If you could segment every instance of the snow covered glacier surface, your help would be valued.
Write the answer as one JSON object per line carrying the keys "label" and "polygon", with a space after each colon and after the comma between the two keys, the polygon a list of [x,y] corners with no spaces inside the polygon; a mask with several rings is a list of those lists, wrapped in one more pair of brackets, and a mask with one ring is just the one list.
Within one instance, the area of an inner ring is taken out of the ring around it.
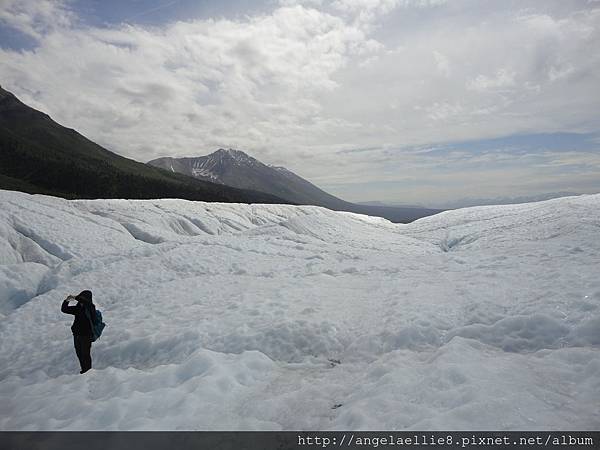
{"label": "snow covered glacier surface", "polygon": [[[600,428],[600,195],[565,198],[532,204],[472,208],[442,213],[404,226],[381,219],[311,207],[201,203],[178,200],[142,201],[111,200],[75,201],[0,190],[0,430],[42,430],[351,429],[594,429]],[[72,317],[59,312],[63,297],[90,288],[108,326],[92,350],[94,370],[79,376],[69,328]]]}

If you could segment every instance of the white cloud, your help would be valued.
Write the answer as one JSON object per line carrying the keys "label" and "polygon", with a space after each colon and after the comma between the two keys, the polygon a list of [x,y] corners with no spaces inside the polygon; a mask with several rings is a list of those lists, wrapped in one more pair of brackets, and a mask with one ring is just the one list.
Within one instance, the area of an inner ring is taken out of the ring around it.
{"label": "white cloud", "polygon": [[435,50],[434,49],[433,54],[438,70],[445,76],[449,76],[450,74],[450,66],[449,61],[447,57],[441,53]]}
{"label": "white cloud", "polygon": [[522,16],[519,12],[503,11],[486,14],[485,19],[468,15],[450,21],[440,18],[433,21],[427,29],[399,33],[397,38],[388,36],[386,44],[392,50],[382,51],[369,67],[358,66],[352,71],[343,71],[334,76],[340,88],[327,94],[325,114],[337,116],[351,123],[374,124],[379,127],[379,133],[357,133],[351,130],[342,133],[357,147],[366,147],[386,142],[395,143],[398,147],[417,144],[488,138],[519,133],[574,131],[591,132],[599,130],[596,113],[600,99],[600,55],[595,49],[600,39],[600,8],[552,16],[545,14]]}
{"label": "white cloud", "polygon": [[[427,117],[434,121],[445,120],[449,118],[461,115],[464,111],[464,107],[458,102],[454,103],[442,102],[436,102],[424,110],[427,112]],[[421,109],[417,107],[416,110]]]}
{"label": "white cloud", "polygon": [[[407,146],[488,138],[513,134],[567,131],[597,132],[600,74],[600,7],[563,7],[563,2],[523,2],[524,11],[514,11],[500,3],[483,5],[465,0],[452,2],[417,0],[284,0],[271,12],[239,20],[213,19],[182,21],[158,27],[131,25],[96,28],[80,23],[68,3],[44,0],[1,0],[0,20],[38,39],[38,47],[27,51],[0,50],[0,77],[2,85],[33,106],[50,113],[53,118],[117,152],[144,161],[160,156],[204,154],[222,146],[242,148],[269,163],[285,165],[325,187],[358,179],[401,178],[401,170],[387,174],[385,161]],[[358,153],[341,160],[336,151],[361,147],[388,148],[375,162],[373,154]],[[435,177],[436,171],[414,163],[412,177]]]}
{"label": "white cloud", "polygon": [[300,5],[318,8],[324,11],[335,14],[340,16],[349,22],[367,29],[371,27],[378,19],[388,14],[396,8],[428,8],[438,6],[445,4],[447,0],[279,0],[279,3],[286,6],[295,5]]}
{"label": "white cloud", "polygon": [[48,33],[35,50],[20,53],[7,50],[1,52],[0,72],[4,81],[28,102],[51,113],[54,118],[125,154],[142,159],[167,153],[192,154],[221,146],[235,146],[247,149],[265,149],[283,145],[288,139],[313,127],[320,108],[319,97],[338,86],[331,75],[346,64],[348,56],[368,53],[376,46],[361,29],[347,24],[340,18],[300,6],[278,8],[271,14],[250,18],[244,21],[212,20],[181,22],[159,29],[126,26],[115,29],[66,29]]}
{"label": "white cloud", "polygon": [[515,79],[516,73],[513,71],[502,68],[496,71],[496,73],[490,76],[481,75],[481,74],[472,79],[467,82],[467,89],[483,92],[493,90],[503,90],[514,87],[516,83]]}
{"label": "white cloud", "polygon": [[68,10],[65,1],[59,0],[0,0],[0,21],[32,37],[39,39],[52,30],[70,26],[76,16]]}

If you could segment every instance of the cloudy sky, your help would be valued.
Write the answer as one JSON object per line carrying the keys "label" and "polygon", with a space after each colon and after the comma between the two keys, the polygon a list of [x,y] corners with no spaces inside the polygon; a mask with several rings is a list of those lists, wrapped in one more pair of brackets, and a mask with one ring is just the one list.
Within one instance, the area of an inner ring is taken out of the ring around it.
{"label": "cloudy sky", "polygon": [[285,166],[332,193],[350,201],[378,201],[439,206],[462,198],[518,196],[567,191],[581,193],[600,192],[600,0],[253,0],[211,1],[191,0],[0,0],[0,84],[30,105],[115,152],[144,162],[160,156],[203,156],[221,147],[241,149],[267,163]]}

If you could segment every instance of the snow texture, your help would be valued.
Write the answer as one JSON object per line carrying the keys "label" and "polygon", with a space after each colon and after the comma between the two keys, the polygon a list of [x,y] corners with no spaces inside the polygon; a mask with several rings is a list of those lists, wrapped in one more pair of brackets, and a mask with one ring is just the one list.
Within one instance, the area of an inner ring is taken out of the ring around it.
{"label": "snow texture", "polygon": [[[0,430],[81,430],[482,429],[599,429],[600,416],[600,195],[564,198],[533,204],[481,207],[446,212],[402,226],[382,219],[306,206],[221,204],[170,200],[67,200],[0,190]],[[69,328],[73,317],[59,312],[62,299],[90,288],[108,326],[92,349],[94,369],[80,376]]]}

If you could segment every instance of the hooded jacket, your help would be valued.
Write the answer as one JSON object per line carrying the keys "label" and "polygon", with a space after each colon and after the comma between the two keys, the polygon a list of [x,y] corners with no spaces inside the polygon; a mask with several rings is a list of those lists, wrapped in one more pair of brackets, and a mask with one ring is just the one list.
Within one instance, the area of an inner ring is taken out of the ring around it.
{"label": "hooded jacket", "polygon": [[[75,306],[69,306],[69,301],[67,300],[63,301],[61,308],[62,313],[71,314],[75,316],[74,321],[71,327],[73,335],[80,336],[92,336],[92,331],[90,321],[84,310],[88,309],[90,314],[89,317],[95,317],[95,306],[92,302],[91,296],[91,292],[87,291],[84,291],[76,297],[77,303]],[[89,292],[89,295],[84,293]]]}

